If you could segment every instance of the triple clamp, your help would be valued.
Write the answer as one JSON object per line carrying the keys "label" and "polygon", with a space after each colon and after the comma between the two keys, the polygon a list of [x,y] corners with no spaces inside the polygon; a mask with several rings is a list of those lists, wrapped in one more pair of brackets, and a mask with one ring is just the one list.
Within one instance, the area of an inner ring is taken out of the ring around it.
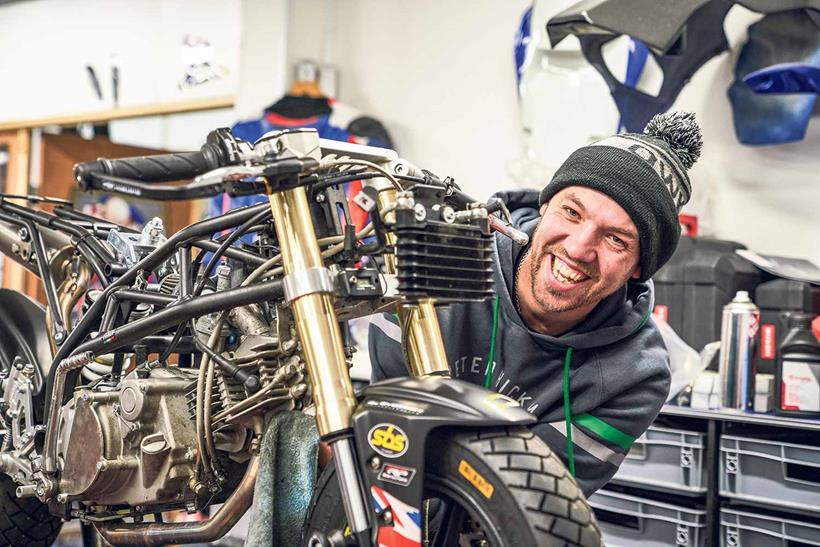
{"label": "triple clamp", "polygon": [[294,300],[303,296],[314,293],[334,293],[334,284],[330,273],[328,269],[324,267],[314,267],[292,273],[284,277],[283,282],[284,296],[287,303],[289,304]]}

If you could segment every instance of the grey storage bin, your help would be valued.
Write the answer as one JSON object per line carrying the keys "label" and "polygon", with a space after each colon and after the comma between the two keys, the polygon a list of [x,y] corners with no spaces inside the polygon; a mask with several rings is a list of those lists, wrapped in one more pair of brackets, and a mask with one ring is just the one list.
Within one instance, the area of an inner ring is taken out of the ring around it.
{"label": "grey storage bin", "polygon": [[603,533],[604,544],[608,547],[654,547],[658,546],[687,547],[700,547],[706,544],[706,512],[702,510],[692,509],[606,490],[600,490],[589,498]]}
{"label": "grey storage bin", "polygon": [[804,510],[820,512],[820,447],[724,435],[720,441],[720,493],[725,496],[760,503]]}
{"label": "grey storage bin", "polygon": [[721,547],[787,547],[797,544],[803,546],[820,546],[820,526],[810,523],[758,514],[749,512],[723,508],[720,513],[721,527],[721,536],[720,543]]}
{"label": "grey storage bin", "polygon": [[703,471],[704,450],[706,435],[698,432],[652,426],[636,441],[613,479],[624,482],[654,486],[695,493],[706,492],[706,475]]}

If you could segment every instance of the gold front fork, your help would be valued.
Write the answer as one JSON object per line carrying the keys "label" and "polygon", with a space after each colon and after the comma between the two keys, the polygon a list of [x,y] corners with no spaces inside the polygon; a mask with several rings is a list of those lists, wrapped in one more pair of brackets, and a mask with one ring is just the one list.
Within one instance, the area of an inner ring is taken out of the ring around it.
{"label": "gold front fork", "polygon": [[[406,342],[406,351],[411,374],[418,377],[433,374],[442,374],[449,375],[449,370],[439,323],[432,299],[425,299],[413,304],[397,304],[397,311]],[[383,210],[389,203],[395,203],[396,197],[396,189],[386,189],[379,192],[379,207]],[[385,268],[388,274],[397,274],[397,267],[396,256],[389,254],[385,254]],[[397,237],[391,232],[386,235],[389,244],[394,245]]]}
{"label": "gold front fork", "polygon": [[[356,404],[343,347],[343,343],[333,304],[331,291],[320,291],[299,296],[290,303],[306,362],[314,400],[319,433],[323,436],[352,427],[351,417]],[[310,269],[324,267],[313,225],[305,188],[299,187],[273,194],[269,196],[276,231],[282,256],[285,276],[303,273]]]}

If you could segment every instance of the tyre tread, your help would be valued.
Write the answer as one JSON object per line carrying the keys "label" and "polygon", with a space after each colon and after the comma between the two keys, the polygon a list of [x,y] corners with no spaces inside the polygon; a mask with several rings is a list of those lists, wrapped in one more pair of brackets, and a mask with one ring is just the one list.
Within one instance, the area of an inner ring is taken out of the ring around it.
{"label": "tyre tread", "polygon": [[62,520],[49,514],[48,507],[35,498],[17,498],[13,481],[7,476],[0,476],[0,546],[13,546],[50,547],[55,540],[62,526]]}
{"label": "tyre tread", "polygon": [[[600,528],[578,485],[555,453],[532,432],[522,427],[505,427],[482,432],[466,430],[463,434],[463,439],[472,450],[480,452],[485,462],[493,467],[519,499],[527,498],[522,507],[530,514],[538,545],[548,545],[555,536],[562,538],[571,546],[583,546],[600,545]],[[531,501],[536,498],[532,492],[541,493],[541,503],[534,506]],[[522,496],[524,490],[531,492]]]}

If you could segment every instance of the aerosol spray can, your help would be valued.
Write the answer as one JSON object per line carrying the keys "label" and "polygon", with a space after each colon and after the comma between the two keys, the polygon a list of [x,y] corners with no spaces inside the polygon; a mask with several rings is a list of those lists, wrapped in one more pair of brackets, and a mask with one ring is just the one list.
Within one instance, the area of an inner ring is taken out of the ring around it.
{"label": "aerosol spray can", "polygon": [[721,399],[722,407],[744,410],[752,410],[752,391],[754,380],[754,371],[752,366],[753,344],[759,325],[759,309],[751,300],[746,291],[738,291],[734,299],[723,308],[721,332],[721,341],[719,365],[719,371],[721,382]]}

